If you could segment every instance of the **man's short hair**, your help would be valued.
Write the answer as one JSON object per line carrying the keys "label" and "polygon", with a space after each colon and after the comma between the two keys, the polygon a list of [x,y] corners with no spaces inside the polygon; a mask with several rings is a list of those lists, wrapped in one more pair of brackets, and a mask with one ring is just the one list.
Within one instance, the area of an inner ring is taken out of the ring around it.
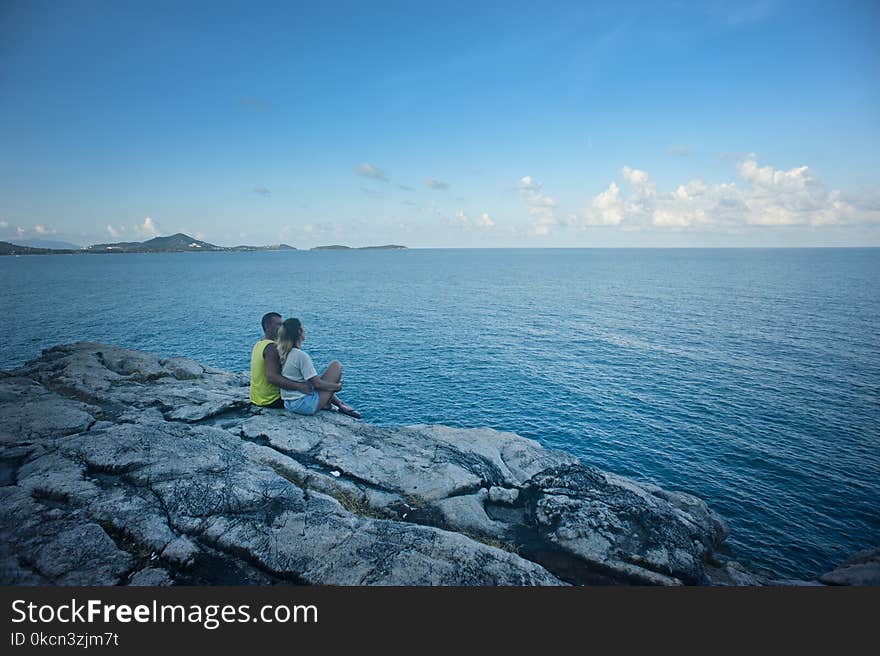
{"label": "man's short hair", "polygon": [[262,317],[261,324],[264,332],[266,331],[270,323],[273,318],[281,318],[280,314],[276,312],[269,312]]}

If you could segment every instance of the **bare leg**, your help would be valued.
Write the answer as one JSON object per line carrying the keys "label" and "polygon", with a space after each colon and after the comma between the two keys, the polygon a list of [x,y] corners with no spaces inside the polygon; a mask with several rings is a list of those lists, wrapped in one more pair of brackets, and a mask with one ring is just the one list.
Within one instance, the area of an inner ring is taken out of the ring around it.
{"label": "bare leg", "polygon": [[[333,360],[321,376],[322,380],[329,383],[337,383],[341,380],[343,368],[339,361]],[[328,406],[335,397],[335,393],[327,390],[322,390],[318,392],[319,396],[319,401],[317,407],[318,410],[323,409]]]}
{"label": "bare leg", "polygon": [[[355,418],[361,418],[361,414],[352,407],[345,403],[334,393],[322,390],[319,394],[318,410],[323,409],[329,409],[335,405],[342,413]],[[322,376],[323,381],[335,383],[341,381],[343,368],[340,362],[334,360],[328,367]]]}

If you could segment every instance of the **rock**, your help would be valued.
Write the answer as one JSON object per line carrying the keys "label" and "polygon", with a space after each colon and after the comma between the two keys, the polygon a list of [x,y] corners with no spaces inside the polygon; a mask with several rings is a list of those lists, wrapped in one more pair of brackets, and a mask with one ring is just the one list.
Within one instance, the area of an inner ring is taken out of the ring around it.
{"label": "rock", "polygon": [[29,364],[0,378],[0,420],[2,479],[0,494],[0,583],[106,585],[301,583],[317,585],[561,585],[599,582],[674,585],[746,580],[747,572],[715,566],[712,553],[728,534],[724,523],[699,499],[596,470],[571,456],[508,432],[423,425],[380,428],[332,412],[306,417],[248,406],[247,376],[219,371],[186,358],[167,358],[102,344],[80,343],[51,348]]}
{"label": "rock", "polygon": [[532,478],[522,493],[528,500],[529,514],[534,517],[541,535],[571,557],[582,560],[596,570],[634,583],[672,585],[709,583],[704,563],[725,536],[722,524],[714,520],[705,504],[692,497],[687,498],[687,504],[670,504],[666,494],[657,494],[657,488],[646,486],[582,465],[562,465],[550,468]]}
{"label": "rock", "polygon": [[[228,411],[247,408],[247,391],[242,395],[242,387],[248,384],[239,375],[215,371],[209,372],[196,363],[185,358],[160,359],[154,355],[107,345],[82,342],[73,345],[59,346],[44,351],[42,357],[26,365],[21,371],[27,371],[29,377],[54,391],[112,409],[118,409],[128,406],[138,409],[157,407],[171,414],[167,419],[194,422]],[[195,377],[196,366],[203,372]]]}
{"label": "rock", "polygon": [[160,568],[148,567],[135,572],[130,578],[129,585],[134,586],[165,586],[172,585],[173,582],[166,570]]}
{"label": "rock", "polygon": [[199,363],[187,358],[179,357],[169,359],[160,361],[160,363],[165,370],[171,373],[173,377],[179,380],[191,380],[201,378],[205,372],[205,368]]}
{"label": "rock", "polygon": [[488,492],[484,489],[480,489],[477,494],[457,496],[440,501],[437,505],[447,524],[458,531],[487,536],[495,538],[500,538],[504,536],[507,528],[503,523],[492,520],[487,514],[484,505]]}
{"label": "rock", "polygon": [[21,563],[15,554],[10,552],[11,545],[5,542],[0,542],[0,581],[7,585],[45,585],[50,582],[34,570]]}
{"label": "rock", "polygon": [[788,579],[773,579],[761,584],[766,585],[788,587],[824,587],[821,582],[814,580]]}
{"label": "rock", "polygon": [[65,436],[85,431],[96,421],[95,416],[99,409],[79,401],[61,398],[48,392],[43,386],[26,378],[18,377],[5,377],[0,380],[0,415],[4,416],[0,428],[0,444],[7,445],[29,443],[40,438]]}
{"label": "rock", "polygon": [[512,489],[494,486],[488,490],[488,499],[492,502],[498,504],[506,504],[511,505],[516,503],[519,495],[519,490],[515,488]]}
{"label": "rock", "polygon": [[835,569],[818,577],[820,582],[829,585],[853,585],[857,586],[880,585],[880,547],[859,552],[848,559]]}
{"label": "rock", "polygon": [[187,567],[192,564],[199,551],[198,546],[191,540],[185,536],[179,536],[166,545],[161,553],[163,559],[180,567]]}
{"label": "rock", "polygon": [[712,585],[725,586],[762,586],[771,585],[771,577],[755,572],[736,561],[729,561],[716,566],[711,566],[707,568],[707,574],[711,581]]}
{"label": "rock", "polygon": [[365,500],[369,507],[382,515],[393,516],[401,516],[407,514],[407,510],[413,509],[408,506],[403,498],[399,495],[370,487],[366,487],[363,491]]}

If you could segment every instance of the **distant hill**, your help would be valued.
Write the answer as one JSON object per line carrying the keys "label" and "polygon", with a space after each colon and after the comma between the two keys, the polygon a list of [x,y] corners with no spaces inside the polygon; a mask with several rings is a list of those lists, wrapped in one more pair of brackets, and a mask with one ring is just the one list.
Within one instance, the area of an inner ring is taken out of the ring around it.
{"label": "distant hill", "polygon": [[145,251],[154,252],[159,251],[163,252],[172,251],[190,251],[194,249],[208,251],[217,251],[228,250],[223,247],[217,246],[191,237],[182,233],[178,233],[167,237],[156,237],[146,241],[141,244],[141,250]]}
{"label": "distant hill", "polygon": [[276,245],[260,246],[240,245],[226,249],[226,250],[237,251],[264,251],[268,250],[272,251],[279,250],[297,250],[296,248],[286,244],[278,244]]}
{"label": "distant hill", "polygon": [[407,249],[406,246],[390,244],[392,245],[369,246],[353,248],[345,245],[332,245],[313,247],[311,250],[321,251],[322,250],[398,250]]}
{"label": "distant hill", "polygon": [[0,241],[0,255],[30,255],[53,254],[66,254],[83,252],[78,248],[76,250],[64,249],[58,249],[38,248],[27,246],[23,246],[7,242]]}
{"label": "distant hill", "polygon": [[278,250],[296,250],[295,248],[286,244],[281,244],[266,246],[255,246],[243,245],[232,247],[218,246],[192,237],[183,233],[177,234],[165,237],[158,237],[142,242],[125,242],[96,244],[86,248],[87,252],[133,252],[137,253],[154,252],[224,252]]}
{"label": "distant hill", "polygon": [[105,243],[89,246],[86,250],[93,252],[182,252],[205,251],[223,251],[228,249],[199,240],[182,233],[178,233],[167,237],[156,237],[143,242],[131,242]]}
{"label": "distant hill", "polygon": [[87,246],[84,250],[87,252],[134,252],[137,248],[141,246],[141,242],[118,242],[116,243],[104,243]]}
{"label": "distant hill", "polygon": [[192,237],[183,233],[178,233],[167,237],[158,237],[142,242],[121,242],[96,244],[83,248],[77,246],[67,249],[43,248],[19,245],[7,242],[0,242],[0,255],[23,255],[89,253],[148,253],[171,252],[226,252],[249,251],[293,251],[297,249],[287,244],[281,244],[266,246],[242,246],[228,247],[218,246]]}
{"label": "distant hill", "polygon": [[30,239],[28,240],[16,240],[13,242],[9,242],[19,246],[24,246],[33,248],[44,249],[78,250],[83,248],[79,245],[64,241],[50,240]]}

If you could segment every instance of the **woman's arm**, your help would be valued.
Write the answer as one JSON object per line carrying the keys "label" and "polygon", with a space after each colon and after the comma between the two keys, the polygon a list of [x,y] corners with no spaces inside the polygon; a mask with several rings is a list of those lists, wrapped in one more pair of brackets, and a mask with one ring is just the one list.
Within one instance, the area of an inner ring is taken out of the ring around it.
{"label": "woman's arm", "polygon": [[343,386],[342,382],[336,383],[332,383],[325,381],[320,377],[316,375],[309,379],[308,382],[313,386],[316,391],[326,391],[337,392],[342,390]]}
{"label": "woman's arm", "polygon": [[266,373],[266,378],[269,383],[283,389],[294,390],[306,394],[311,394],[312,388],[308,382],[300,382],[294,381],[282,375],[281,370],[280,359],[275,344],[270,343],[264,348],[263,355]]}

